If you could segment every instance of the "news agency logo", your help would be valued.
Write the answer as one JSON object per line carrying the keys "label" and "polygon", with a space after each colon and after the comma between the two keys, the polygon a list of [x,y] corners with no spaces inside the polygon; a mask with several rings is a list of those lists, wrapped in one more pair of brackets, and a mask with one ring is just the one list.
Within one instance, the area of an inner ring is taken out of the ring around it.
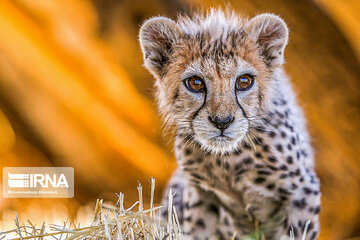
{"label": "news agency logo", "polygon": [[49,174],[11,174],[9,171],[8,176],[8,186],[12,188],[31,188],[35,187],[35,189],[38,185],[46,189],[49,185],[55,188],[64,187],[69,189],[69,185],[64,174],[60,174],[59,178],[58,176],[57,178],[57,174],[53,174],[52,178]]}
{"label": "news agency logo", "polygon": [[74,172],[73,168],[65,167],[30,167],[26,168],[22,167],[17,167],[13,168],[3,168],[3,193],[4,197],[17,198],[71,198],[74,194]]}

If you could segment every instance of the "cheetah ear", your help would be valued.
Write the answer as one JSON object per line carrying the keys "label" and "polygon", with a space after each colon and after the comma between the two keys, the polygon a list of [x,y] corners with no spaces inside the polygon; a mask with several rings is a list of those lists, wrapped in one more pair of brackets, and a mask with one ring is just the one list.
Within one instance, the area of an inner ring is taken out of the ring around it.
{"label": "cheetah ear", "polygon": [[287,44],[288,40],[288,29],[286,23],[279,17],[273,14],[261,14],[251,19],[248,23],[247,27],[247,31],[251,39],[258,44],[259,49],[260,47],[261,54],[265,59],[266,63],[270,66],[277,66],[283,64],[284,60],[284,49]]}
{"label": "cheetah ear", "polygon": [[169,18],[161,17],[156,17],[146,21],[142,26],[140,30],[139,37],[141,48],[143,53],[144,63],[145,67],[153,74],[156,76],[160,76],[161,71],[168,60],[173,44],[176,40],[180,32],[178,27],[176,23]]}

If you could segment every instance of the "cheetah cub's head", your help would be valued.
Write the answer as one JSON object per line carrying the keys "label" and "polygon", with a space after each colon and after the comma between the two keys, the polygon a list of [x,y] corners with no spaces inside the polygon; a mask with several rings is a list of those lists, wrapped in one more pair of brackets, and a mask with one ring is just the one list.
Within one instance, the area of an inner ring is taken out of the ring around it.
{"label": "cheetah cub's head", "polygon": [[146,68],[151,72],[156,79],[155,83],[159,108],[165,120],[176,128],[179,136],[197,143],[209,152],[220,154],[228,153],[235,150],[255,123],[270,105],[272,96],[271,86],[277,81],[275,76],[281,72],[285,47],[288,39],[288,28],[282,19],[272,14],[261,14],[249,20],[241,18],[233,13],[225,13],[219,10],[212,10],[206,15],[182,16],[176,21],[163,17],[157,17],[147,20],[141,28],[139,38]]}

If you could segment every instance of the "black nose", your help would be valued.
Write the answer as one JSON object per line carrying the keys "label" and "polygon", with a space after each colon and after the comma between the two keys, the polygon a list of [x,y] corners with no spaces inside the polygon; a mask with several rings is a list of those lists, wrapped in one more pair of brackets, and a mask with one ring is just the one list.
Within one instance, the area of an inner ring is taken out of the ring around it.
{"label": "black nose", "polygon": [[216,127],[221,130],[223,130],[227,128],[234,120],[234,118],[233,116],[229,116],[224,118],[212,117],[209,116],[208,118],[211,123]]}

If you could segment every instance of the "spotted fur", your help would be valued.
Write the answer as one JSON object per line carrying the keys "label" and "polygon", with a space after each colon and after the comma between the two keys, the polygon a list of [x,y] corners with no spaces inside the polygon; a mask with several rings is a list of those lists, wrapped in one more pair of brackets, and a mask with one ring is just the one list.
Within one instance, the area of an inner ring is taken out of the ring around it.
{"label": "spotted fur", "polygon": [[[227,240],[236,230],[238,239],[257,230],[263,232],[267,239],[278,239],[292,231],[296,239],[300,239],[306,222],[311,221],[308,230],[307,239],[317,239],[319,228],[320,195],[319,182],[314,171],[312,151],[302,112],[297,103],[292,89],[282,67],[284,60],[284,50],[288,40],[288,28],[282,19],[272,14],[262,14],[250,19],[242,18],[233,13],[213,10],[206,15],[180,16],[176,22],[164,17],[156,17],[145,22],[140,31],[140,42],[144,57],[145,66],[155,77],[159,109],[167,125],[176,129],[175,150],[179,167],[169,184],[176,194],[174,203],[178,210],[181,223],[185,234],[195,239],[208,239],[213,236]],[[235,80],[243,74],[251,74],[256,80],[249,91],[236,91]],[[191,76],[199,76],[206,86],[204,91],[200,93],[190,92],[183,82]],[[234,119],[226,129],[219,130],[209,119],[214,118],[224,118],[230,115]]]}

